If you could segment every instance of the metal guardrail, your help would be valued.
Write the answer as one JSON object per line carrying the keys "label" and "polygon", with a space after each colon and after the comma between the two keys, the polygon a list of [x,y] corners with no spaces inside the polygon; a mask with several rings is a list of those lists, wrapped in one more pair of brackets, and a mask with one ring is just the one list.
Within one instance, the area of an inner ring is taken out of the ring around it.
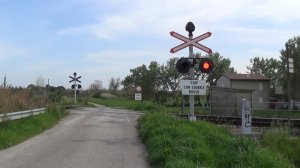
{"label": "metal guardrail", "polygon": [[46,110],[46,108],[41,108],[37,109],[29,110],[25,111],[13,112],[12,113],[0,114],[0,122],[4,121],[5,120],[14,120],[27,117],[34,115],[40,114],[45,112]]}

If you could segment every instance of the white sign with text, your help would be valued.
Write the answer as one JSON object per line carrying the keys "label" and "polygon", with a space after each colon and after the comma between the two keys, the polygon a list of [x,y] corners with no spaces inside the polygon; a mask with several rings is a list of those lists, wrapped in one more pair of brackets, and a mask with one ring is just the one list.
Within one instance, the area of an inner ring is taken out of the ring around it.
{"label": "white sign with text", "polygon": [[137,101],[141,101],[142,99],[142,93],[135,93],[135,100]]}
{"label": "white sign with text", "polygon": [[183,80],[182,83],[182,94],[185,95],[206,95],[206,81],[204,80]]}

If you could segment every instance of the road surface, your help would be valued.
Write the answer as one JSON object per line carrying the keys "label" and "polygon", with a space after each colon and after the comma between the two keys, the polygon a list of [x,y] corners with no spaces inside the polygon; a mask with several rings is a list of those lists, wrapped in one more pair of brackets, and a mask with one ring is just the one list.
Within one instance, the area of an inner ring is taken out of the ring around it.
{"label": "road surface", "polygon": [[41,134],[11,148],[0,151],[0,168],[141,168],[148,167],[146,160],[146,151],[144,146],[138,137],[138,133],[136,128],[137,122],[137,118],[142,114],[137,112],[126,110],[109,108],[102,106],[97,106],[97,108],[82,108],[70,111],[70,115],[61,121],[57,125]]}

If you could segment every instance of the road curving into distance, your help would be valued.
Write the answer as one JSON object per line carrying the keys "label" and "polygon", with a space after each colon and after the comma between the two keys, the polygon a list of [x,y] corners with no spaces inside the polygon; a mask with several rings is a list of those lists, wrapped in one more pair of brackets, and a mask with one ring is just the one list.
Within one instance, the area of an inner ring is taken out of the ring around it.
{"label": "road curving into distance", "polygon": [[138,136],[138,132],[136,128],[137,120],[141,113],[129,110],[108,108],[103,106],[98,106],[95,108],[81,108],[70,111],[70,115],[61,121],[54,127],[41,134],[11,148],[0,151],[0,168],[145,168],[149,167],[146,160],[147,156],[145,148]]}

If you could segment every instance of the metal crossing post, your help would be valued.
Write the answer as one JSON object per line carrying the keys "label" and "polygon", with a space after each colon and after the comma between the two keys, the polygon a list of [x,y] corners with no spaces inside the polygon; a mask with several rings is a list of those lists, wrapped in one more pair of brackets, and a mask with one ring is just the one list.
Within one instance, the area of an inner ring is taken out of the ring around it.
{"label": "metal crossing post", "polygon": [[252,134],[252,125],[251,108],[251,101],[249,99],[245,99],[245,97],[242,101],[242,114],[241,112],[242,116],[242,126],[241,124],[242,129],[242,133],[245,134]]}
{"label": "metal crossing post", "polygon": [[69,83],[74,82],[73,86],[72,84],[72,89],[74,89],[74,103],[77,104],[77,97],[76,99],[77,95],[77,88],[80,89],[81,87],[81,85],[80,84],[76,84],[76,82],[82,83],[81,82],[79,79],[81,78],[81,76],[77,77],[76,78],[77,73],[75,72],[73,73],[74,77],[70,76],[69,76],[72,80],[69,81]]}
{"label": "metal crossing post", "polygon": [[[194,112],[194,95],[190,95],[190,113],[189,120],[192,121],[196,121],[196,118]],[[186,31],[190,32],[189,33],[189,39],[192,40],[193,40],[193,32],[195,29],[195,27],[193,23],[192,22],[188,22],[186,26]],[[193,50],[193,45],[191,45],[193,44],[189,45],[189,56],[190,60],[188,61],[193,62],[194,57]],[[190,68],[189,74],[190,80],[193,80],[194,78],[194,68],[192,65]]]}
{"label": "metal crossing post", "polygon": [[[180,50],[189,46],[189,57],[188,59],[184,58],[179,59],[176,64],[176,67],[179,72],[184,74],[189,72],[189,80],[191,81],[195,80],[194,69],[194,65],[195,65],[194,61],[193,46],[198,48],[210,54],[212,51],[211,49],[203,45],[198,43],[198,42],[211,36],[211,32],[208,32],[201,35],[197,37],[193,38],[193,31],[195,30],[195,26],[192,22],[188,22],[186,25],[185,29],[189,32],[189,38],[183,36],[173,31],[169,33],[171,36],[176,38],[184,42],[184,43],[178,45],[170,50],[171,53],[174,53]],[[192,91],[188,93],[190,100],[190,111],[189,120],[192,121],[196,121],[196,118],[194,112],[194,96],[198,93]],[[201,69],[201,72],[206,73],[209,73],[212,69],[212,63],[210,60],[206,60],[205,62],[206,67],[204,72]],[[200,82],[196,81],[196,83],[195,83],[190,82],[190,84],[196,85]],[[188,86],[187,89],[189,88],[193,88]],[[198,89],[197,92],[201,92]],[[199,65],[202,62],[200,61]]]}

